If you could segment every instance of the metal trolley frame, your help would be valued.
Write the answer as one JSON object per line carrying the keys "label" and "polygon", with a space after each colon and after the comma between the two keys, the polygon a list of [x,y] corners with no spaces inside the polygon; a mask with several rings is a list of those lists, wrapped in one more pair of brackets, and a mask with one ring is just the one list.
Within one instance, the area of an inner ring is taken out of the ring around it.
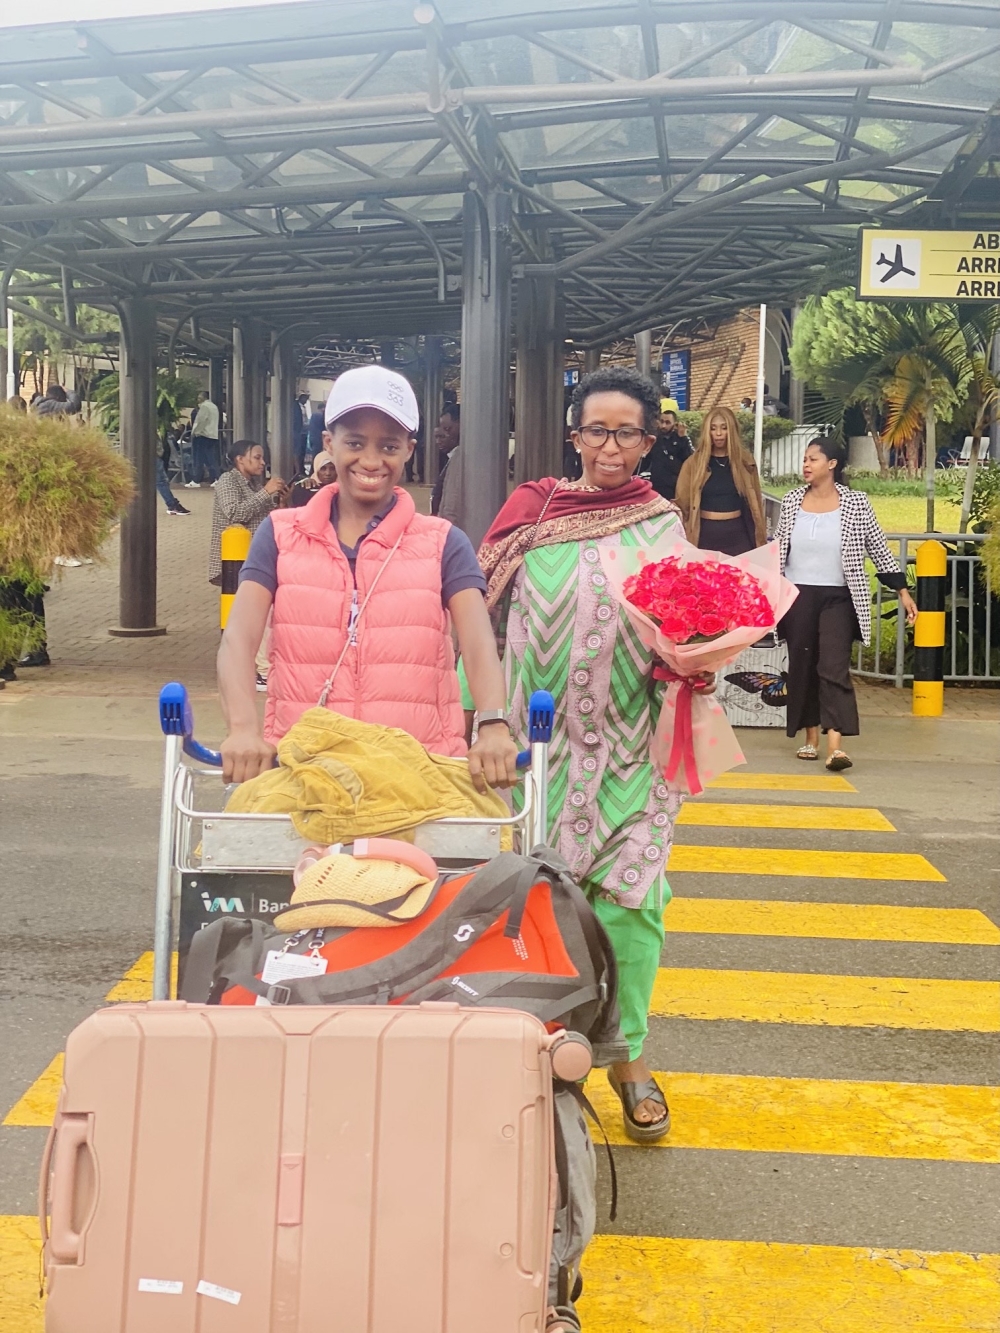
{"label": "metal trolley frame", "polygon": [[[172,954],[179,924],[181,945],[198,923],[184,919],[187,903],[203,901],[208,912],[227,899],[205,891],[209,887],[224,888],[248,876],[260,876],[263,884],[275,883],[274,876],[289,878],[300,854],[310,843],[296,833],[290,815],[233,813],[196,807],[196,789],[198,776],[220,777],[221,754],[195,741],[192,709],[186,687],[174,681],[162,687],[159,703],[160,721],[165,740],[155,902],[153,1000],[170,999]],[[520,753],[517,765],[525,770],[524,802],[521,811],[504,818],[449,818],[417,826],[413,840],[445,869],[478,864],[499,854],[502,828],[510,828],[523,851],[547,841],[547,762],[554,712],[552,696],[543,690],[531,695],[529,710],[529,750]]]}

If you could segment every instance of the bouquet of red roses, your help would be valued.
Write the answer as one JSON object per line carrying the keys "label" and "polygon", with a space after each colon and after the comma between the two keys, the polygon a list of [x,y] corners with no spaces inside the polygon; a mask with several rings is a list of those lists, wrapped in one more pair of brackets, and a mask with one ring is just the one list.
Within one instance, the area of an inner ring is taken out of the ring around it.
{"label": "bouquet of red roses", "polygon": [[759,628],[762,633],[774,626],[774,613],[758,579],[728,561],[717,559],[693,561],[671,556],[642,566],[639,572],[625,579],[622,591],[630,604],[657,622],[661,633],[675,644],[710,641],[729,631],[746,627]]}
{"label": "bouquet of red roses", "polygon": [[797,596],[797,588],[781,575],[778,546],[775,541],[735,558],[697,549],[675,531],[650,548],[601,547],[601,558],[610,586],[642,640],[662,660],[653,675],[669,683],[651,749],[652,760],[671,788],[696,796],[712,778],[746,761],[719,701],[700,691],[691,677],[717,671],[774,628]]}

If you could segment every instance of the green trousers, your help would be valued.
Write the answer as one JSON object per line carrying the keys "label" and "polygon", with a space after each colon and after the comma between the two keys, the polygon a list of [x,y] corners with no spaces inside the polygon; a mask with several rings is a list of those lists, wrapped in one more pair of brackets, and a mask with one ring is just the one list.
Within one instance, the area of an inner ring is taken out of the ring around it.
{"label": "green trousers", "polygon": [[648,1015],[665,935],[663,923],[663,905],[670,897],[668,888],[663,896],[651,891],[646,904],[639,908],[624,908],[599,895],[585,882],[584,887],[597,916],[609,936],[618,964],[618,998],[622,1031],[628,1045],[630,1061],[641,1055],[648,1029]]}

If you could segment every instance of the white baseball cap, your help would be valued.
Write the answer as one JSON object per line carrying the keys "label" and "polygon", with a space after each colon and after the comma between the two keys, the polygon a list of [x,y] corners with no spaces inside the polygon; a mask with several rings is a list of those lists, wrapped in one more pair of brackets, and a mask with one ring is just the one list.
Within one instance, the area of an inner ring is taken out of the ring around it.
{"label": "white baseball cap", "polygon": [[326,403],[324,421],[328,427],[345,414],[360,408],[372,408],[383,412],[411,433],[416,431],[419,421],[419,410],[415,394],[410,384],[403,375],[380,365],[373,364],[352,369],[341,374],[334,384]]}

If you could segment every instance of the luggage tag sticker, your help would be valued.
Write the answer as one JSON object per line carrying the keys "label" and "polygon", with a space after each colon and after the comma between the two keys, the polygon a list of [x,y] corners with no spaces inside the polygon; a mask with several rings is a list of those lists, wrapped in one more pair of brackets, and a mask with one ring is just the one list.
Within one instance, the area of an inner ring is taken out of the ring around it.
{"label": "luggage tag sticker", "polygon": [[165,1294],[183,1294],[183,1281],[152,1278],[139,1278],[138,1283],[138,1292]]}
{"label": "luggage tag sticker", "polygon": [[[327,959],[319,955],[303,955],[286,953],[279,951],[268,951],[261,975],[261,982],[265,985],[273,985],[289,980],[301,979],[324,974],[327,970]],[[263,996],[257,996],[255,1002],[257,1006],[270,1007],[270,1001]]]}
{"label": "luggage tag sticker", "polygon": [[223,1301],[233,1305],[239,1305],[242,1293],[204,1280],[200,1280],[197,1285],[196,1292],[202,1295]]}

